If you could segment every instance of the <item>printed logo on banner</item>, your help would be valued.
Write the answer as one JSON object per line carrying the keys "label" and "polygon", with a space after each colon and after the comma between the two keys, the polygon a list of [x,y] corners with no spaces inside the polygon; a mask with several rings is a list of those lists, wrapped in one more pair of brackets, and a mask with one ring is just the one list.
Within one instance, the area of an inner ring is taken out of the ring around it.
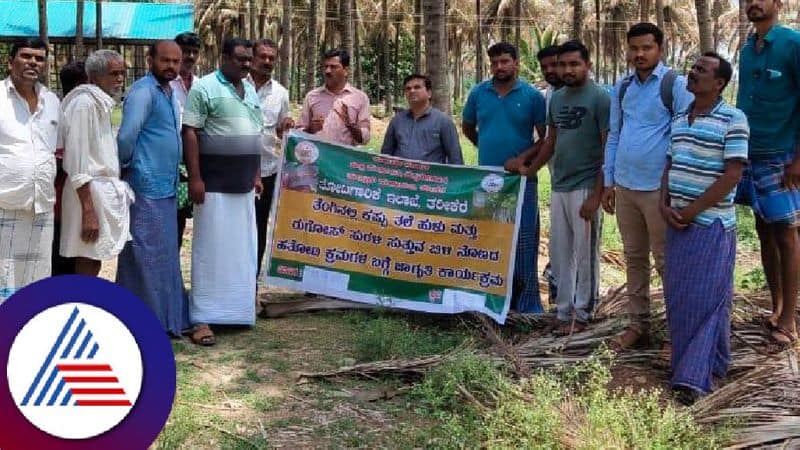
{"label": "printed logo on banner", "polygon": [[90,448],[139,449],[149,447],[162,429],[170,412],[175,392],[175,363],[170,343],[158,320],[146,305],[127,290],[105,280],[81,276],[61,276],[40,281],[20,290],[0,306],[0,360],[6,366],[5,376],[0,378],[0,446],[3,450],[29,448],[53,448],[76,449]]}

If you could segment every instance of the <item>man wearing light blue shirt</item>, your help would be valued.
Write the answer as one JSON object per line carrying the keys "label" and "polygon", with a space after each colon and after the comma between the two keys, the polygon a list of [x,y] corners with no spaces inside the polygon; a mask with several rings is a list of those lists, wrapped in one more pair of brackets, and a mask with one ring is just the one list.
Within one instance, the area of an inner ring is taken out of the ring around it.
{"label": "man wearing light blue shirt", "polygon": [[159,319],[164,330],[172,336],[179,336],[188,325],[188,304],[185,298],[179,260],[176,191],[178,180],[178,165],[182,155],[180,108],[170,84],[178,74],[181,58],[181,48],[173,41],[161,41],[151,46],[148,56],[149,73],[134,83],[123,104],[123,118],[117,140],[120,166],[123,170],[123,178],[132,188],[136,197],[130,211],[130,231],[133,239],[127,243],[119,257],[116,279],[117,283],[133,292],[149,306]]}
{"label": "man wearing light blue shirt", "polygon": [[686,110],[694,98],[686,89],[686,78],[670,70],[661,62],[663,39],[663,32],[652,23],[640,23],[631,27],[627,34],[629,54],[636,69],[635,74],[622,79],[615,86],[610,106],[610,128],[605,149],[603,207],[610,214],[616,213],[624,250],[627,282],[629,326],[611,342],[611,347],[618,351],[630,348],[649,339],[650,323],[650,252],[654,257],[657,271],[662,274],[666,224],[658,211],[660,179],[665,166],[670,136],[670,127],[673,116]]}

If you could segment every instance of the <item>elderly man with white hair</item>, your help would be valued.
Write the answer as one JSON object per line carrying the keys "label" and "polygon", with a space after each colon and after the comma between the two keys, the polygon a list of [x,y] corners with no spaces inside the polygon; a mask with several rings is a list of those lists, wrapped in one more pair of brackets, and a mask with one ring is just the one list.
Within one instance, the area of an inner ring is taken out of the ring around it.
{"label": "elderly man with white hair", "polygon": [[61,255],[65,257],[76,257],[76,273],[98,276],[102,261],[115,258],[130,238],[129,227],[129,207],[133,200],[133,192],[127,184],[120,180],[120,169],[117,153],[117,145],[111,125],[111,112],[122,89],[125,77],[125,62],[119,54],[110,50],[97,50],[86,59],[85,66],[89,82],[77,87],[63,99],[62,137],[64,142],[64,155],[63,166],[68,178],[63,194],[61,248]]}

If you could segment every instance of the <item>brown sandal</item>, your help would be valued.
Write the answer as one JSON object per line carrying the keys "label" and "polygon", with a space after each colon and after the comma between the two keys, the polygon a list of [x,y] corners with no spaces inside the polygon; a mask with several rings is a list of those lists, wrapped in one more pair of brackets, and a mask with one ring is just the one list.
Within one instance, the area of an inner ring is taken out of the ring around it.
{"label": "brown sandal", "polygon": [[215,345],[216,341],[213,332],[207,324],[201,324],[196,326],[192,331],[190,339],[194,344],[204,346],[211,346]]}

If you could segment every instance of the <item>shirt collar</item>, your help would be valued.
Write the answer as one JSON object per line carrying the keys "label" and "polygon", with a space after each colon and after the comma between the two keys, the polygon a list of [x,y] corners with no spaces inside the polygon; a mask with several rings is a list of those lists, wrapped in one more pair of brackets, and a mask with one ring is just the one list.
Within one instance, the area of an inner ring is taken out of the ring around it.
{"label": "shirt collar", "polygon": [[[427,109],[420,115],[419,119],[428,116],[431,112],[434,106],[430,105],[429,105]],[[414,119],[413,112],[410,107],[406,112],[408,115],[412,120]]]}
{"label": "shirt collar", "polygon": [[[721,95],[716,101],[710,110],[706,113],[700,115],[697,117],[703,117],[711,115],[715,113],[726,104],[724,99]],[[687,118],[693,109],[696,101],[692,101],[685,113]]]}
{"label": "shirt collar", "polygon": [[[44,93],[48,90],[41,83],[37,82],[34,87],[37,97],[38,101],[38,105],[37,110],[42,108],[45,102]],[[18,96],[19,94],[13,83],[13,82],[10,76],[3,80],[5,87],[8,93],[14,92]]]}
{"label": "shirt collar", "polygon": [[[515,81],[514,85],[510,91],[509,92],[509,93],[519,89],[523,86],[524,82],[518,77]],[[487,88],[488,89],[492,91],[497,92],[494,85],[494,81],[492,77],[491,79],[487,80],[486,84]]]}
{"label": "shirt collar", "polygon": [[349,82],[347,82],[342,90],[339,94],[336,94],[329,90],[324,84],[321,88],[323,91],[335,96],[345,92],[352,92],[352,87]]}
{"label": "shirt collar", "polygon": [[[781,25],[776,23],[769,30],[766,34],[763,39],[767,43],[772,43],[777,37],[780,31]],[[755,45],[756,39],[757,41],[758,35],[755,31],[749,35],[748,39],[748,43]]]}

